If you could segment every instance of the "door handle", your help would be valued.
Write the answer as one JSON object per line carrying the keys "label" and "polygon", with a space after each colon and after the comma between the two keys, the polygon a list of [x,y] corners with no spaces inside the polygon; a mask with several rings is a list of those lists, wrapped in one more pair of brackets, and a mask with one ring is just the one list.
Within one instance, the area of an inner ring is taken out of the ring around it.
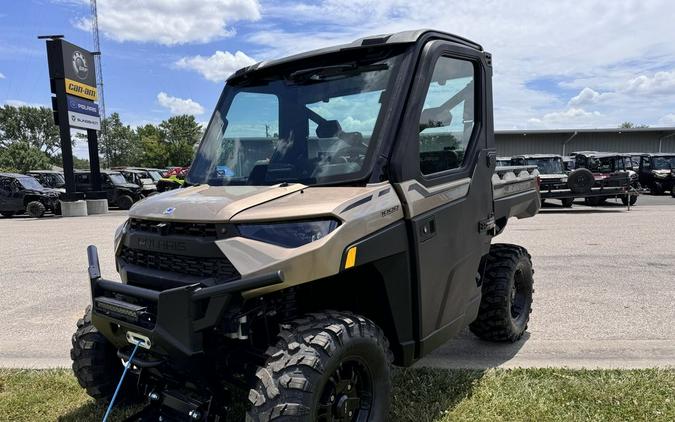
{"label": "door handle", "polygon": [[435,218],[431,217],[421,222],[419,232],[420,242],[423,242],[436,235],[436,229]]}

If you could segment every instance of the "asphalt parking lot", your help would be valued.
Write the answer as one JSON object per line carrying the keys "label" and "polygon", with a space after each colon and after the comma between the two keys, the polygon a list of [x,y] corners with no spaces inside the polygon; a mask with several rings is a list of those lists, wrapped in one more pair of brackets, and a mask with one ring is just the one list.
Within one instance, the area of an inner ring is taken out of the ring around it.
{"label": "asphalt parking lot", "polygon": [[[495,345],[477,340],[466,332],[421,361],[417,365],[444,367],[543,367],[547,366],[627,368],[675,365],[675,198],[642,196],[637,205],[629,213],[619,203],[593,209],[579,204],[569,211],[554,204],[547,207],[535,218],[511,221],[505,231],[495,241],[516,243],[527,247],[532,255],[535,269],[535,301],[528,332],[522,340],[512,345]],[[86,245],[98,245],[103,275],[115,278],[112,250],[113,231],[125,218],[126,212],[114,211],[107,215],[82,218],[47,217],[42,219],[23,217],[0,219],[0,244],[3,248],[0,276],[0,367],[49,367],[69,365],[70,338],[77,320],[90,300],[87,280]]]}

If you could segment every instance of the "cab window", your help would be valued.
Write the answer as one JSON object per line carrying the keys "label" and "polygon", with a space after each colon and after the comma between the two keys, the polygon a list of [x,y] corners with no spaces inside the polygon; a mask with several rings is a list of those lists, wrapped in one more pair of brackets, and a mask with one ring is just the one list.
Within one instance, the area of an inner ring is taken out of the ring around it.
{"label": "cab window", "polygon": [[419,148],[420,170],[423,175],[428,175],[459,168],[463,165],[466,151],[474,128],[475,78],[475,69],[472,62],[443,56],[439,58],[435,65],[431,81],[427,90],[419,121]]}

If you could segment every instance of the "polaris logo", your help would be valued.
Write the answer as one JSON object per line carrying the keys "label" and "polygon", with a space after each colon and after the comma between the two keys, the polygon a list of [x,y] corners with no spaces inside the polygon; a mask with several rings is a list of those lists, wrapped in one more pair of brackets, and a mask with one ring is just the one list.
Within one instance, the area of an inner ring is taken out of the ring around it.
{"label": "polaris logo", "polygon": [[188,248],[185,242],[173,240],[165,239],[150,238],[140,237],[135,238],[136,248],[157,251],[164,251],[177,252],[184,251]]}

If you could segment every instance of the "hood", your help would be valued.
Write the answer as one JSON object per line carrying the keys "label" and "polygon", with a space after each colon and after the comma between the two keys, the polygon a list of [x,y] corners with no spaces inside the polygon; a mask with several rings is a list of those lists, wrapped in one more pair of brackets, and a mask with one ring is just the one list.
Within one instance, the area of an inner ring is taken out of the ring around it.
{"label": "hood", "polygon": [[291,184],[284,186],[279,185],[269,186],[216,186],[202,185],[181,189],[173,190],[149,197],[139,202],[131,208],[129,215],[133,218],[143,218],[165,220],[217,222],[222,222],[226,221],[239,212],[306,188],[303,184]]}
{"label": "hood", "polygon": [[670,175],[672,171],[673,170],[668,169],[661,169],[657,170],[652,170],[652,173],[656,175],[663,175],[661,176]]}
{"label": "hood", "polygon": [[569,177],[566,175],[568,174],[540,174],[539,176],[541,180],[558,180]]}
{"label": "hood", "polygon": [[133,183],[123,183],[119,184],[115,184],[114,186],[117,188],[123,188],[133,190],[139,190],[140,188],[139,186]]}

